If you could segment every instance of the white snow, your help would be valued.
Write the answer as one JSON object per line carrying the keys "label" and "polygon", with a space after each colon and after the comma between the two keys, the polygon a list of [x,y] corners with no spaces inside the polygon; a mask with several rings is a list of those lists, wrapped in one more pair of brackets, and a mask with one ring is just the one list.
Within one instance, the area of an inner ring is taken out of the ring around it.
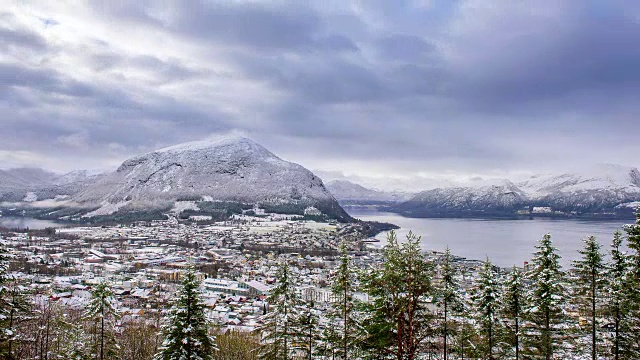
{"label": "white snow", "polygon": [[121,202],[117,203],[103,203],[102,207],[99,208],[84,215],[82,216],[85,217],[90,217],[99,216],[110,215],[116,212],[121,208],[129,203],[130,202]]}
{"label": "white snow", "polygon": [[194,196],[199,197],[207,196],[209,200],[238,201],[253,203],[267,201],[288,203],[295,200],[310,205],[318,201],[335,201],[323,185],[321,179],[299,165],[282,160],[261,146],[245,138],[234,136],[220,139],[212,139],[177,145],[130,159],[124,162],[116,172],[106,175],[83,191],[73,196],[74,200],[83,203],[119,203],[123,201],[158,203],[173,201],[178,198]]}
{"label": "white snow", "polygon": [[38,199],[37,195],[33,192],[27,192],[23,200],[25,202],[34,202],[38,200]]}
{"label": "white snow", "polygon": [[200,209],[195,201],[175,201],[173,208],[169,211],[176,214],[180,214],[182,212],[186,210],[196,210],[196,211],[200,210]]}

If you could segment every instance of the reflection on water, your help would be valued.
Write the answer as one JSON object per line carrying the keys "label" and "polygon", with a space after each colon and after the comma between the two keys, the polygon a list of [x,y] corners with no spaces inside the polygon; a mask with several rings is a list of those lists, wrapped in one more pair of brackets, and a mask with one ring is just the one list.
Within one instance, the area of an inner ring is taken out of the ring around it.
{"label": "reflection on water", "polygon": [[[579,258],[577,250],[582,247],[582,239],[590,235],[595,235],[603,246],[603,250],[608,251],[615,230],[621,229],[622,225],[633,222],[632,220],[604,221],[556,220],[541,219],[525,220],[486,220],[464,219],[425,219],[407,218],[391,213],[348,209],[350,215],[363,220],[394,223],[402,228],[397,231],[399,238],[403,238],[411,230],[417,235],[422,236],[422,249],[442,251],[449,246],[453,254],[473,259],[483,260],[488,256],[496,265],[503,266],[521,265],[532,257],[537,240],[547,233],[551,233],[554,244],[562,257],[561,261],[564,266],[570,265],[570,261]],[[376,237],[381,240],[386,239],[386,232]]]}
{"label": "reflection on water", "polygon": [[41,220],[25,217],[0,217],[0,226],[8,228],[12,228],[27,229],[25,228],[34,229],[44,229],[50,227],[60,227],[61,225],[53,221],[47,220]]}

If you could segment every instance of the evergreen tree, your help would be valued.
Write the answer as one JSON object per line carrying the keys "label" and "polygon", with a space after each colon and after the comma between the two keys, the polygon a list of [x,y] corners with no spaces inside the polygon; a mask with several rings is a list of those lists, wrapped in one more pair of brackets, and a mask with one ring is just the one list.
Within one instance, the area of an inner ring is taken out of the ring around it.
{"label": "evergreen tree", "polygon": [[343,244],[340,249],[340,262],[335,271],[331,286],[332,296],[330,307],[327,317],[330,322],[330,330],[325,332],[328,337],[324,340],[332,345],[332,356],[339,359],[349,359],[354,357],[356,336],[357,332],[355,303],[353,295],[356,291],[356,271],[352,267],[350,258],[345,245]]}
{"label": "evergreen tree", "polygon": [[411,233],[407,235],[406,242],[399,244],[395,232],[391,231],[387,239],[388,243],[383,250],[383,263],[381,267],[374,269],[363,275],[363,289],[369,296],[370,301],[363,306],[365,317],[361,320],[364,344],[378,357],[382,354],[399,359],[414,359],[426,346],[426,340],[433,332],[431,323],[432,315],[427,306],[428,297],[434,295],[431,280],[433,273],[433,266],[420,251],[420,238]]}
{"label": "evergreen tree", "polygon": [[506,352],[510,353],[512,350],[515,360],[520,360],[521,336],[521,331],[522,319],[525,306],[524,301],[525,300],[524,289],[522,282],[522,277],[520,271],[514,266],[512,270],[509,274],[505,283],[501,300],[502,305],[501,309],[501,317],[507,322],[507,332],[505,338],[505,342],[507,346]]}
{"label": "evergreen tree", "polygon": [[455,358],[464,359],[476,359],[483,358],[487,348],[483,344],[484,339],[481,339],[478,331],[478,327],[475,323],[474,315],[469,312],[473,310],[470,306],[465,306],[462,311],[455,316],[455,323],[452,327],[452,334],[450,342],[448,354],[449,358],[454,358],[455,353]]}
{"label": "evergreen tree", "polygon": [[587,313],[590,319],[591,355],[592,360],[597,360],[598,326],[597,318],[598,312],[597,306],[601,303],[601,293],[603,282],[603,275],[604,269],[603,256],[600,251],[601,246],[593,235],[584,240],[584,248],[578,251],[582,255],[581,259],[573,262],[575,277],[575,285],[574,292],[577,296],[575,298],[580,307],[588,306],[588,310],[583,312]]}
{"label": "evergreen tree", "polygon": [[199,277],[193,266],[189,265],[184,273],[177,299],[169,311],[168,317],[165,321],[162,328],[164,340],[160,347],[159,351],[154,358],[158,360],[205,360],[213,358],[213,352],[216,351],[215,338],[209,334],[209,325],[205,313],[205,306],[201,298]]}
{"label": "evergreen tree", "polygon": [[16,278],[11,277],[8,284],[6,296],[10,307],[8,315],[8,326],[14,335],[9,338],[8,345],[8,349],[9,359],[12,359],[12,355],[14,350],[14,343],[22,340],[17,330],[20,324],[30,319],[31,315],[31,305],[29,302],[28,289],[21,284]]}
{"label": "evergreen tree", "polygon": [[60,354],[64,354],[64,357],[60,356],[57,358],[63,359],[62,358],[70,360],[89,360],[93,358],[90,355],[90,350],[86,347],[90,343],[90,339],[81,320],[77,317],[70,317],[71,314],[66,314],[65,312],[66,317],[61,323],[61,327],[63,330],[65,338],[61,348]]}
{"label": "evergreen tree", "polygon": [[114,332],[115,322],[120,316],[113,304],[113,292],[108,284],[103,281],[92,290],[92,297],[86,309],[85,319],[90,320],[94,324],[92,332],[94,336],[95,341],[92,346],[93,352],[99,360],[114,358],[117,353],[118,346],[115,340]]}
{"label": "evergreen tree", "polygon": [[622,358],[624,340],[623,337],[623,329],[626,328],[627,318],[626,303],[627,277],[628,266],[627,265],[627,257],[621,249],[622,243],[622,233],[616,230],[611,246],[609,261],[606,266],[607,292],[607,305],[606,307],[608,315],[612,318],[613,326],[613,334],[611,354],[615,360],[618,360]]}
{"label": "evergreen tree", "polygon": [[447,247],[444,254],[441,259],[440,270],[440,278],[441,278],[437,304],[441,311],[443,316],[442,321],[442,332],[444,360],[448,360],[448,340],[452,330],[452,318],[457,314],[461,313],[464,309],[464,301],[460,292],[460,287],[456,279],[456,271],[453,265],[453,257],[449,248]]}
{"label": "evergreen tree", "polygon": [[267,301],[269,305],[269,309],[268,314],[262,317],[263,325],[257,330],[261,333],[262,344],[259,350],[259,357],[262,359],[275,360],[287,360],[292,359],[295,353],[294,345],[295,341],[300,335],[299,327],[300,309],[302,305],[302,301],[298,295],[295,288],[298,284],[297,279],[292,273],[288,263],[284,260],[280,265],[276,276],[277,280],[277,284],[271,291]]}
{"label": "evergreen tree", "polygon": [[640,292],[637,287],[640,282],[640,210],[636,213],[637,219],[636,224],[626,225],[624,229],[627,235],[627,243],[630,250],[628,257],[628,271],[625,289],[626,296],[625,305],[625,310],[628,311],[628,318],[624,325],[624,337],[623,335],[625,358],[640,359]]}
{"label": "evergreen tree", "polygon": [[564,276],[559,263],[560,257],[552,243],[550,234],[546,234],[538,243],[533,260],[533,268],[528,275],[528,279],[533,284],[529,298],[531,306],[528,310],[528,320],[532,323],[529,331],[527,353],[533,358],[539,358],[550,360],[559,349],[564,336],[563,331],[566,326],[567,319],[564,315],[564,309],[566,301],[566,288],[564,282]]}
{"label": "evergreen tree", "polygon": [[297,342],[298,344],[297,348],[303,353],[305,354],[304,358],[311,360],[314,354],[318,352],[317,345],[320,339],[320,334],[318,333],[319,321],[319,316],[314,307],[314,302],[311,298],[305,300],[299,316],[297,325],[299,330]]}
{"label": "evergreen tree", "polygon": [[493,351],[496,343],[498,324],[498,303],[500,290],[493,265],[487,257],[481,272],[476,293],[474,297],[476,317],[479,328],[479,332],[482,338],[484,352],[487,359],[493,359],[495,355]]}
{"label": "evergreen tree", "polygon": [[27,291],[13,275],[9,274],[9,266],[10,256],[4,246],[0,246],[0,357],[11,359],[15,359],[15,343],[20,340],[20,335],[18,331],[19,324],[28,319],[30,310],[30,305],[27,298]]}
{"label": "evergreen tree", "polygon": [[11,310],[10,291],[8,285],[9,256],[5,246],[0,246],[0,357],[6,357],[10,359],[12,357],[9,345],[15,335],[15,331],[10,325],[9,318]]}

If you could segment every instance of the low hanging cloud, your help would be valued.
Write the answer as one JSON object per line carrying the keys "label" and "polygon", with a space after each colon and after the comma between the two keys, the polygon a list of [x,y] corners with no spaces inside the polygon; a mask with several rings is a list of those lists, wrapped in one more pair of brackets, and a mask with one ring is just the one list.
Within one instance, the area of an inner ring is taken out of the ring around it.
{"label": "low hanging cloud", "polygon": [[498,174],[559,169],[592,161],[637,165],[640,106],[636,100],[640,89],[640,48],[635,44],[640,36],[640,7],[626,2],[601,2],[409,1],[405,2],[337,1],[310,3],[294,1],[204,2],[189,1],[91,2],[15,1],[0,12],[0,152],[0,168],[16,166],[29,154],[25,164],[64,170],[115,166],[127,157],[168,145],[235,130],[255,139],[282,157],[325,172],[350,173],[360,176],[418,176],[422,174]]}

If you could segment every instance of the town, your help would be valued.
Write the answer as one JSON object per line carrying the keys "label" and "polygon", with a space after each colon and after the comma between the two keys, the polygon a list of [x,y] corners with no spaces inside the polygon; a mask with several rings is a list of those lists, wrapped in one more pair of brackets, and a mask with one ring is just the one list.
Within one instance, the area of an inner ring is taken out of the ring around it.
{"label": "town", "polygon": [[[263,217],[236,215],[231,219],[208,225],[179,222],[176,217],[126,225],[87,227],[67,227],[42,231],[3,231],[1,240],[3,245],[9,248],[14,260],[11,268],[22,282],[30,283],[34,291],[65,306],[81,309],[91,297],[90,288],[106,280],[113,286],[120,312],[131,317],[147,317],[159,308],[153,304],[168,304],[175,294],[181,273],[190,262],[202,270],[202,288],[210,320],[225,330],[252,332],[258,325],[258,318],[268,306],[265,299],[276,280],[277,265],[283,258],[296,265],[294,269],[302,280],[297,291],[304,297],[312,296],[315,300],[328,302],[330,298],[329,280],[337,263],[338,248],[342,241],[348,241],[354,264],[363,269],[380,262],[380,244],[371,239],[349,231],[353,225],[296,220],[296,216],[271,214]],[[470,287],[483,262],[456,257],[456,263],[464,269],[465,281]],[[431,256],[434,260],[443,254],[432,252]]]}

